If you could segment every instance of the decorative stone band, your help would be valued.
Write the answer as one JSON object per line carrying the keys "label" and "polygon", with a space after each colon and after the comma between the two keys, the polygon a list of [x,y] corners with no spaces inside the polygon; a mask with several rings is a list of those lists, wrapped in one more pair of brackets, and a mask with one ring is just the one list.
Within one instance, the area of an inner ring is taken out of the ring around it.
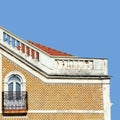
{"label": "decorative stone band", "polygon": [[70,76],[71,77],[59,76],[60,75],[56,76],[46,76],[46,74],[44,74],[40,71],[37,71],[37,69],[33,68],[32,64],[31,66],[27,64],[29,63],[25,62],[22,62],[6,52],[5,52],[1,50],[0,52],[3,56],[7,57],[10,61],[13,61],[14,59],[14,63],[17,65],[20,65],[20,67],[26,70],[35,76],[39,78],[41,78],[42,81],[46,83],[57,83],[55,84],[64,83],[71,83],[71,84],[73,83],[78,84],[85,83],[89,84],[87,83],[99,83],[97,84],[102,83],[108,84],[107,83],[109,84],[110,82],[110,77],[108,76],[94,76],[93,77],[91,76],[86,77],[88,76],[82,76],[84,77],[80,76],[79,77],[73,76],[74,77]]}
{"label": "decorative stone band", "polygon": [[104,110],[29,110],[28,113],[32,113],[36,114],[34,113],[48,114],[56,113],[60,113],[73,114],[74,113],[81,114],[85,113],[83,114],[103,114],[104,112]]}

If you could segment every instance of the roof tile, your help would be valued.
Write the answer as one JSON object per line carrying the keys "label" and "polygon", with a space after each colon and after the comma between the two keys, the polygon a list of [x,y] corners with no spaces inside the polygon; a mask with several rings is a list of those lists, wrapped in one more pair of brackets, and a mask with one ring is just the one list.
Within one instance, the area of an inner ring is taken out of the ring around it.
{"label": "roof tile", "polygon": [[29,43],[41,50],[42,50],[50,55],[55,56],[71,56],[73,55],[62,52],[58,50],[56,50],[52,48],[50,48],[46,46],[40,44],[30,41],[28,41]]}

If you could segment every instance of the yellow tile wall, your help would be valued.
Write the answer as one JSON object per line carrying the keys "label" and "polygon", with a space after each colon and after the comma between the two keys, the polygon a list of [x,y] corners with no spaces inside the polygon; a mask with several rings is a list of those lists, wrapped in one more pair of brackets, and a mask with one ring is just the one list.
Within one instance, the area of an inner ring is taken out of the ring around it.
{"label": "yellow tile wall", "polygon": [[23,118],[22,116],[21,118],[19,117],[20,118],[9,116],[10,117],[6,117],[0,116],[1,120],[104,120],[104,115],[102,114],[28,114],[28,116]]}
{"label": "yellow tile wall", "polygon": [[[10,72],[15,70],[20,72],[25,76],[26,82],[26,89],[28,92],[28,109],[31,110],[103,110],[102,88],[102,84],[47,84],[42,82],[40,78],[38,78],[31,74],[26,70],[21,67],[8,59],[6,57],[2,57],[2,76],[3,82],[5,77],[9,72]],[[50,118],[48,120],[52,120],[55,116],[55,119],[59,120],[60,119],[59,116],[60,116],[66,120],[69,118],[69,120],[72,120],[74,118],[79,120],[80,118],[83,120],[87,120],[89,115],[91,118],[90,120],[102,120],[102,117],[100,117],[104,115],[98,114],[90,115],[89,114],[85,115],[81,114],[54,114],[50,115],[40,114],[29,114],[28,117],[30,116],[30,118],[28,119],[32,120],[32,117],[36,117],[35,119],[35,120],[39,119],[37,117],[43,117],[43,119],[47,120],[46,118],[46,117]],[[96,119],[97,117],[98,115],[98,119]],[[4,86],[3,89],[4,91]]]}

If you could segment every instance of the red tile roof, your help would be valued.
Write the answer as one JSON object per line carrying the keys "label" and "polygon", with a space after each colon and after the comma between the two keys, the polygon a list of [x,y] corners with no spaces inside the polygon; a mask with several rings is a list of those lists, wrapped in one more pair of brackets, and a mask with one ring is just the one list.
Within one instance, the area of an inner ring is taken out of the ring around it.
{"label": "red tile roof", "polygon": [[49,54],[49,55],[56,56],[72,56],[72,55],[59,51],[52,48],[50,48],[46,46],[40,44],[30,41],[28,41],[29,43],[41,50]]}

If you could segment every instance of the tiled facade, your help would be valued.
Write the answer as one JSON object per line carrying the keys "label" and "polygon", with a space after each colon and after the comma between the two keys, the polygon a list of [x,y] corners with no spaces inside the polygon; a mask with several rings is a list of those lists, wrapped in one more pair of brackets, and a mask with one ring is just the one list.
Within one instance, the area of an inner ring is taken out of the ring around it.
{"label": "tiled facade", "polygon": [[[20,41],[19,48],[21,44],[23,47],[18,49],[18,44],[16,51],[11,51],[14,49],[3,43],[0,43],[1,46],[0,51],[0,55],[1,67],[0,65],[1,73],[1,80],[2,92],[6,91],[6,85],[9,85],[6,81],[7,77],[11,73],[18,73],[24,77],[24,89],[27,93],[27,110],[25,114],[19,114],[19,110],[17,107],[17,113],[14,114],[15,111],[10,109],[9,111],[12,113],[2,114],[6,111],[3,110],[4,98],[0,99],[2,103],[2,108],[1,106],[2,111],[0,114],[0,120],[62,120],[60,119],[67,120],[110,120],[110,96],[109,92],[110,92],[109,88],[110,84],[109,80],[110,78],[107,73],[107,64],[106,60],[97,59],[82,59],[74,58],[74,56],[40,45],[36,43],[31,43],[39,48],[34,47],[29,45],[25,48],[26,43]],[[62,57],[58,56],[55,58],[48,55],[51,51],[55,55],[62,55]],[[58,67],[53,66],[54,63],[57,63]],[[7,32],[3,28],[2,31]],[[13,36],[10,38],[12,39],[15,37]],[[37,50],[39,49],[42,49],[42,51]],[[2,33],[0,30],[0,36]],[[22,51],[24,46],[24,52]],[[29,51],[29,54],[25,54]],[[43,53],[47,51],[47,54]],[[6,33],[10,35],[12,34]],[[30,54],[32,57],[31,59]]]}
{"label": "tiled facade", "polygon": [[[10,73],[12,71],[17,71],[21,73],[25,76],[26,82],[26,89],[28,92],[28,109],[31,110],[37,110],[35,111],[42,110],[103,110],[103,105],[102,88],[102,84],[48,84],[44,83],[38,78],[34,76],[27,71],[8,59],[4,57],[2,57],[2,65],[3,73],[2,71],[3,79],[3,83],[4,83],[4,79],[6,75]],[[64,120],[70,119],[72,120],[80,118],[82,119],[83,118],[86,120],[90,117],[93,120],[98,117],[99,117],[99,120],[102,120],[103,115],[95,114],[95,116],[93,115],[73,114],[37,114],[39,113],[33,114],[29,114],[29,112],[26,118],[24,118],[25,119],[30,119],[32,120],[32,115],[34,119],[35,120],[36,119],[37,120],[39,117],[44,120],[48,119],[54,119],[58,118],[59,119],[64,118]],[[3,86],[3,92],[4,90],[4,85]],[[23,118],[20,119],[22,120],[23,119]]]}

